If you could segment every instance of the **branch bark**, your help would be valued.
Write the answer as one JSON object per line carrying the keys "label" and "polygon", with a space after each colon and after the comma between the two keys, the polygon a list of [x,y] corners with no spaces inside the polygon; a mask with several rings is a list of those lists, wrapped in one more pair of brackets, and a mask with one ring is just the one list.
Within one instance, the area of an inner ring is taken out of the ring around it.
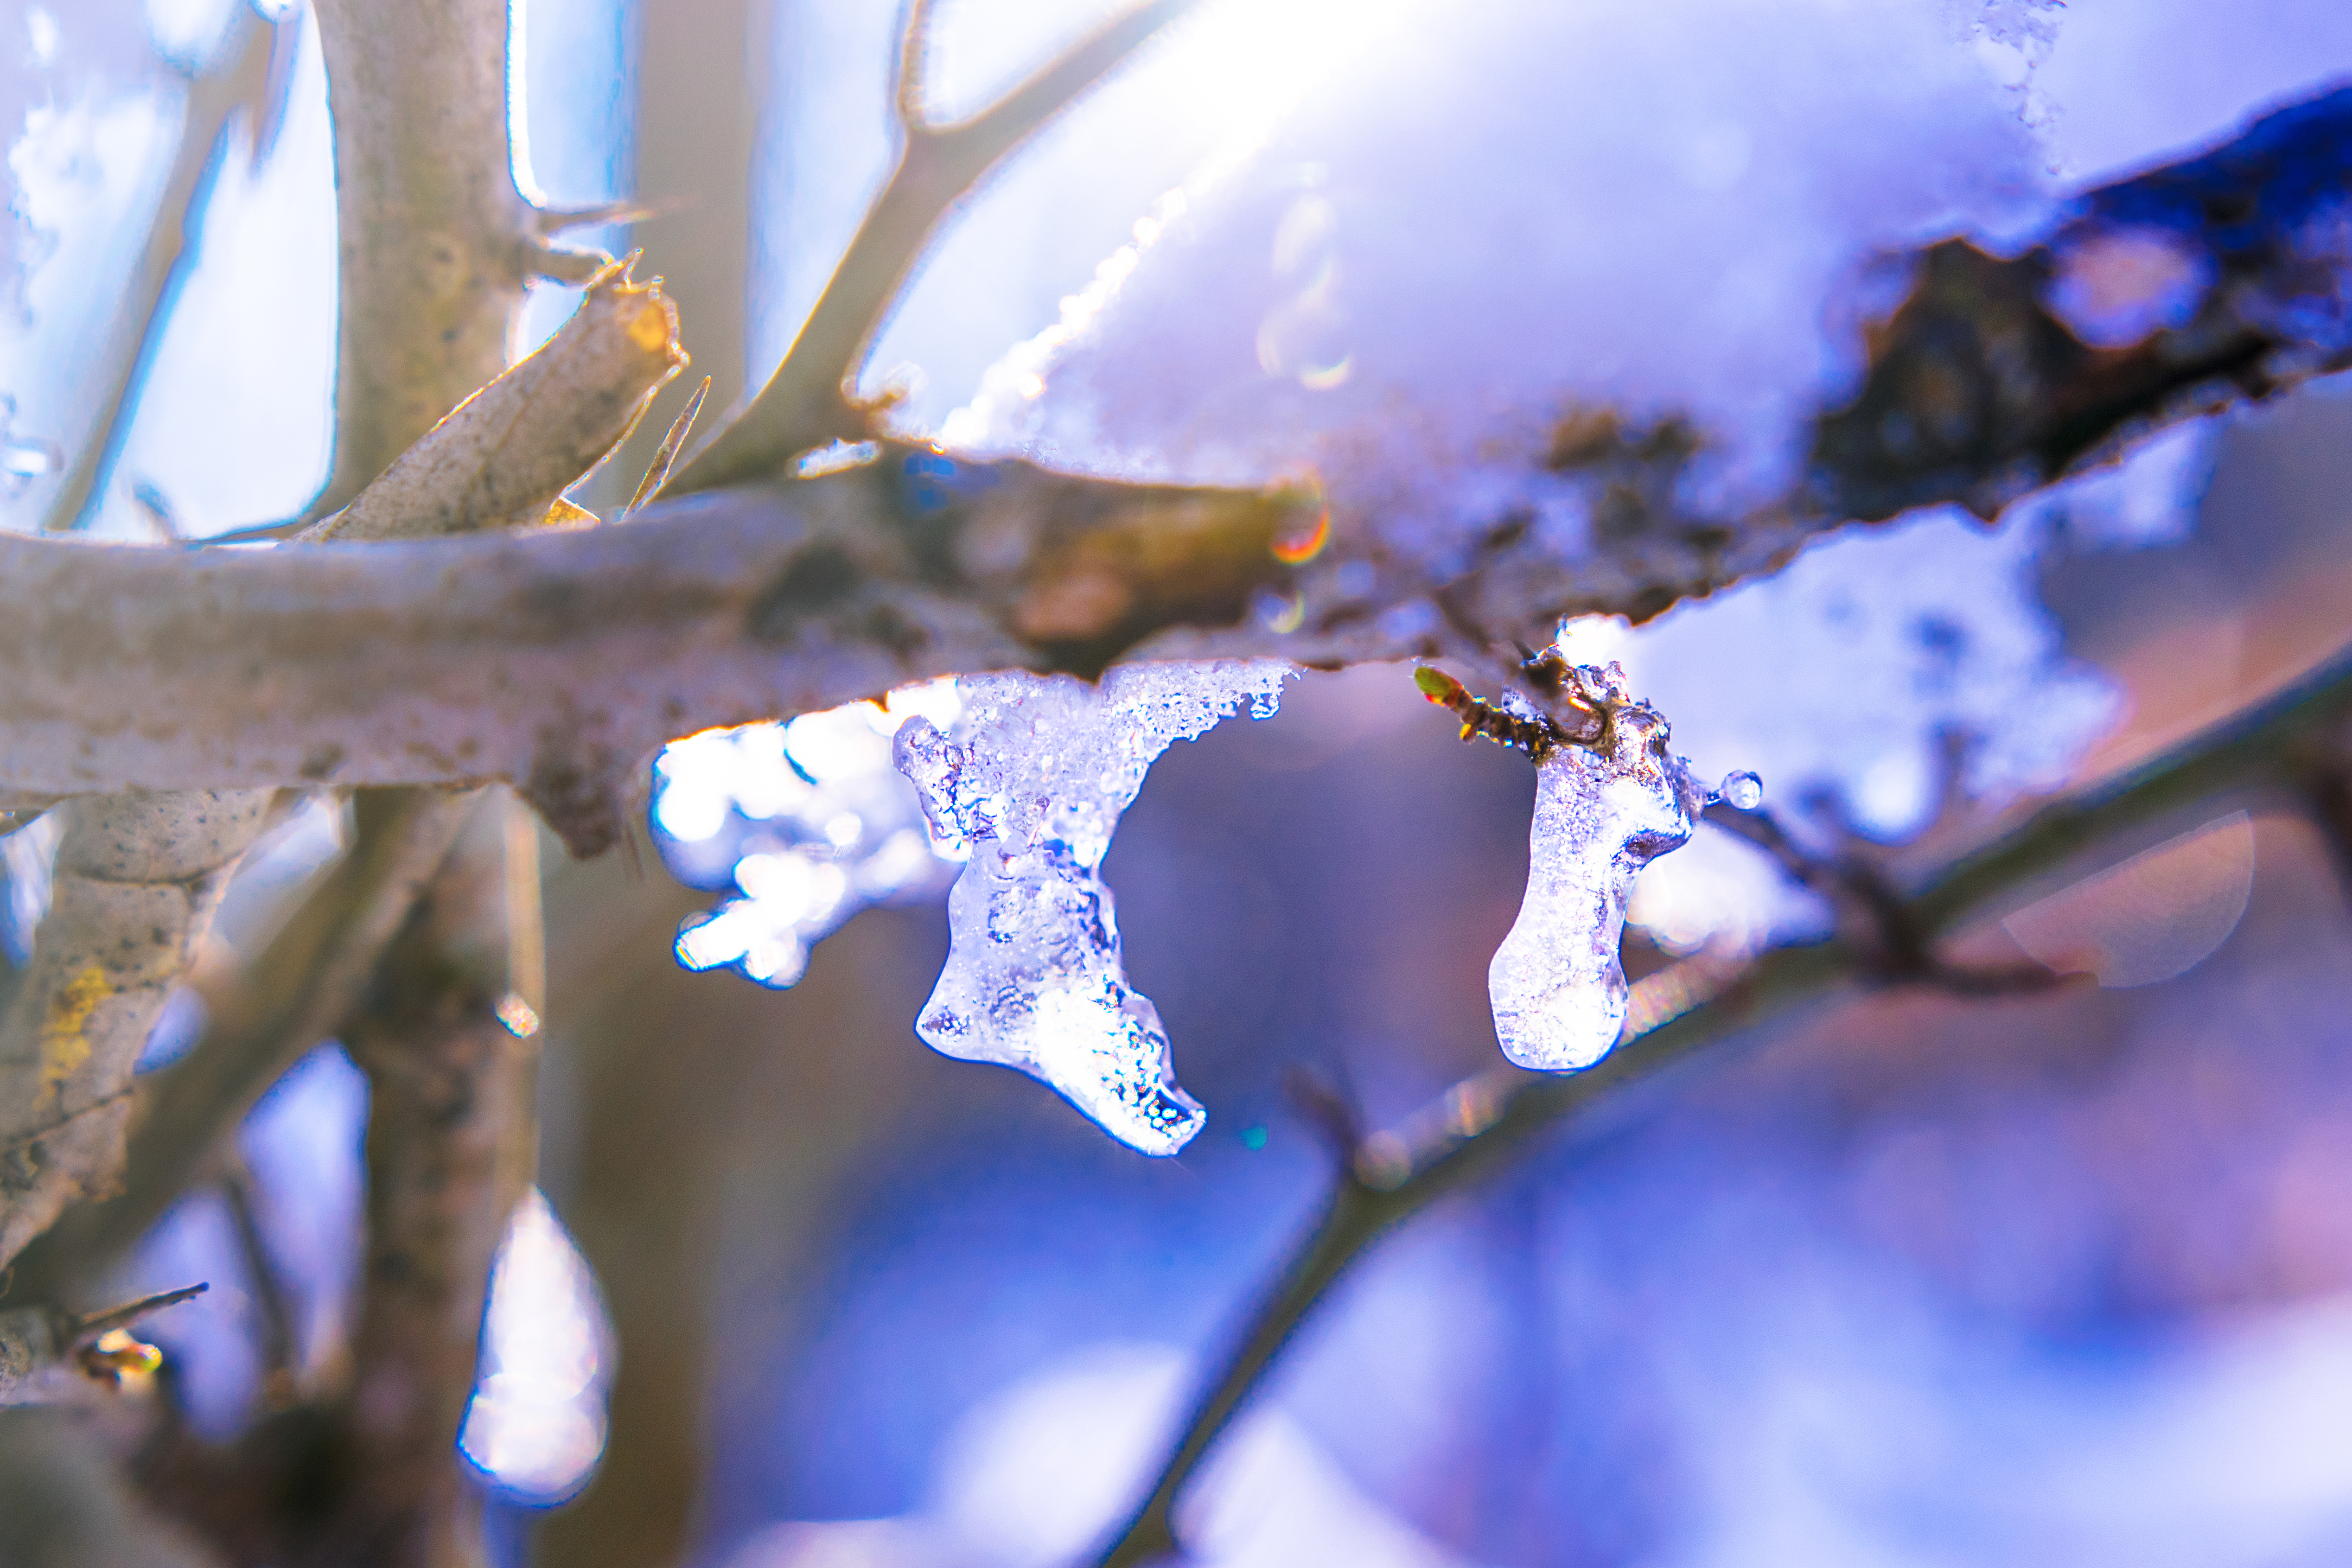
{"label": "branch bark", "polygon": [[252,963],[231,982],[207,987],[205,1030],[186,1057],[141,1084],[119,1195],[75,1209],[17,1258],[16,1291],[33,1300],[71,1297],[126,1252],[204,1171],[212,1152],[263,1093],[315,1045],[333,1035],[359,1004],[374,966],[479,802],[470,792],[362,790],[356,804],[355,842]]}
{"label": "branch bark", "polygon": [[[816,480],[658,502],[626,525],[563,534],[282,552],[183,552],[0,539],[0,791],[67,794],[133,785],[513,781],[579,852],[610,843],[646,757],[677,734],[838,704],[921,677],[1006,668],[1096,672],[1116,658],[1255,654],[1321,664],[1454,652],[1486,658],[1478,636],[1543,642],[1561,615],[1615,610],[1638,618],[1783,563],[1811,536],[1909,505],[1958,500],[1985,511],[2166,420],[2262,395],[2352,362],[2352,257],[2328,248],[2352,146],[2352,89],[2272,115],[2219,151],[2084,195],[2043,244],[2002,260],[1953,240],[1917,253],[1913,295],[1872,338],[1871,371],[1857,399],[1814,420],[1812,471],[1796,493],[1732,526],[1678,515],[1673,480],[1691,449],[1586,414],[1564,421],[1548,463],[1609,487],[1632,510],[1607,541],[1572,549],[1508,528],[1486,537],[1453,581],[1435,585],[1386,563],[1363,519],[1338,519],[1329,547],[1302,565],[1276,560],[1270,546],[1309,497],[1119,484],[884,444],[876,462]],[[2108,349],[2070,283],[2116,262],[2116,247],[2171,247],[2163,321],[2134,342]],[[1252,606],[1293,593],[1299,629],[1274,632]],[[1384,616],[1431,600],[1443,616]]]}
{"label": "branch bark", "polygon": [[502,1005],[518,993],[509,937],[509,887],[499,812],[486,813],[487,842],[453,856],[386,956],[369,1006],[347,1031],[347,1047],[371,1083],[367,1147],[369,1217],[361,1318],[354,1342],[350,1436],[358,1480],[346,1527],[352,1536],[348,1559],[362,1568],[470,1568],[484,1562],[477,1499],[454,1460],[458,1431],[476,1380],[478,1352],[491,1265],[515,1205],[531,1182],[538,1151],[532,1102],[537,1064],[537,1021],[506,1005],[505,1016],[527,1019],[520,1031],[502,1018]]}
{"label": "branch bark", "polygon": [[685,365],[675,311],[661,292],[659,279],[638,285],[624,262],[605,264],[588,283],[577,311],[540,348],[480,387],[418,438],[347,507],[304,530],[296,542],[431,537],[543,523],[553,502],[628,435],[657,390]]}
{"label": "branch bark", "polygon": [[67,805],[48,910],[38,930],[32,963],[0,1021],[0,1266],[5,1266],[76,1199],[106,1195],[121,1170],[133,1066],[171,989],[194,957],[235,863],[260,831],[273,791],[115,795]]}
{"label": "branch bark", "polygon": [[334,456],[330,479],[310,510],[317,518],[341,508],[433,425],[505,366],[510,328],[542,247],[536,217],[513,182],[507,102],[509,7],[504,0],[320,0],[316,9],[330,83],[341,253],[339,349]]}

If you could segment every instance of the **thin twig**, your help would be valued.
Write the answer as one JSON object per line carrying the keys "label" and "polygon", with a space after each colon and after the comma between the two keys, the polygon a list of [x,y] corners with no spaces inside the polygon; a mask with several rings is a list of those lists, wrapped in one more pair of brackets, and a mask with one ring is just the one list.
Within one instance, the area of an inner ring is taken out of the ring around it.
{"label": "thin twig", "polygon": [[292,1374],[298,1353],[292,1311],[283,1275],[271,1253],[261,1221],[256,1184],[243,1157],[232,1153],[223,1160],[219,1187],[226,1205],[253,1297],[259,1305],[261,1321],[261,1364],[265,1392],[275,1404],[290,1397]]}
{"label": "thin twig", "polygon": [[289,11],[285,19],[263,25],[247,5],[238,5],[225,53],[228,68],[195,76],[189,81],[181,139],[158,210],[146,239],[128,300],[92,437],[85,442],[44,518],[44,530],[59,532],[87,528],[104,501],[105,487],[128,442],[143,388],[178,299],[200,256],[194,243],[229,150],[228,123],[236,110],[247,109],[257,159],[261,149],[275,48],[280,32],[297,26],[299,11]]}
{"label": "thin twig", "polygon": [[[1473,1079],[1397,1134],[1373,1134],[1344,1169],[1330,1203],[1256,1306],[1191,1413],[1149,1496],[1099,1560],[1102,1568],[1135,1568],[1177,1551],[1172,1510],[1201,1464],[1333,1282],[1377,1239],[1444,1194],[1494,1172],[1512,1154],[1591,1103],[1762,1021],[1847,985],[1887,980],[1874,942],[1833,941],[1765,952],[1708,1000],[1624,1040],[1592,1070],[1570,1076]],[[1902,922],[1930,942],[2052,873],[2095,843],[2231,790],[2287,784],[2313,750],[2329,749],[2352,704],[2352,650],[2345,651],[2300,682],[2142,766],[2043,807],[2010,833],[1929,874],[1899,897]],[[1935,964],[1901,978],[1970,994],[1980,974]],[[1689,987],[1677,973],[1704,956],[1652,975],[1636,986],[1630,1019],[1645,1012],[1643,992]]]}
{"label": "thin twig", "polygon": [[902,34],[893,93],[899,130],[910,135],[927,125],[928,66],[936,6],[933,0],[909,0]]}
{"label": "thin twig", "polygon": [[118,1328],[125,1328],[155,1313],[208,1292],[209,1282],[199,1282],[190,1286],[174,1289],[96,1312],[81,1315],[70,1320],[67,1326],[70,1339],[85,1341]]}
{"label": "thin twig", "polygon": [[670,483],[670,494],[685,494],[772,474],[796,453],[832,439],[856,439],[866,434],[866,416],[848,391],[869,347],[945,215],[999,160],[1102,79],[1198,0],[1147,0],[1082,39],[978,115],[953,124],[933,125],[920,118],[922,30],[928,27],[930,5],[918,3],[911,9],[898,68],[902,143],[898,160],[777,371],[738,416],[689,458]]}

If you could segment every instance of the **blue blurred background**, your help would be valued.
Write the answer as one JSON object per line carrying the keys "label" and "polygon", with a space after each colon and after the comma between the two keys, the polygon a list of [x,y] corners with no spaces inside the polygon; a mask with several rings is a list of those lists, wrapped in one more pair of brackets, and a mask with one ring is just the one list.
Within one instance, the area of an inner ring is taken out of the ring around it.
{"label": "blue blurred background", "polygon": [[[2167,835],[2223,820],[2243,901],[2161,877],[2099,894],[2168,959],[2030,999],[1848,994],[1715,1050],[1561,1130],[1369,1253],[1312,1318],[1186,1508],[1202,1562],[1227,1566],[2131,1564],[2137,1568],[2323,1568],[2352,1558],[2352,909],[2322,841],[2275,800],[2218,801]],[[513,1383],[467,1441],[510,1561],[760,1568],[1037,1568],[1078,1559],[1137,1494],[1193,1385],[1317,1211],[1332,1173],[1283,1088],[1303,1068],[1388,1126],[1495,1061],[1485,966],[1519,904],[1532,773],[1516,755],[1462,744],[1399,668],[1302,677],[1273,720],[1230,722],[1158,763],[1108,858],[1133,983],[1156,1001],[1210,1127],[1178,1159],[1139,1159],[1028,1079],[932,1055],[910,1029],[947,948],[936,867],[819,942],[789,990],[678,966],[676,931],[730,889],[740,856],[798,840],[724,801],[662,858],[548,866],[551,996],[536,1280],[518,1265],[501,1351]],[[661,216],[585,239],[646,247],[723,403],[780,354],[882,171],[893,6],[867,0],[516,0],[530,183],[562,205],[636,195]],[[2342,641],[2351,580],[2352,397],[2325,383],[2210,428],[2177,519],[2122,550],[2063,507],[2019,508],[1975,550],[2007,552],[2066,682],[2097,681],[2108,719],[2064,767],[2077,780],[2129,763],[2282,681]],[[226,165],[100,531],[207,533],[291,514],[323,474],[334,255],[322,84],[306,30],[268,159]],[[18,312],[6,337],[11,527],[37,524],[45,452],[75,445],[94,353],[177,126],[175,61],[199,59],[227,12],[210,1],[7,4]],[[1306,2],[1220,13],[1053,132],[977,205],[883,340],[877,365],[919,362],[912,416],[944,421],[1171,188],[1346,21]],[[267,1248],[297,1289],[298,1321],[272,1326],[245,1282],[230,1196],[194,1194],[152,1238],[124,1286],[212,1278],[215,1293],[159,1330],[201,1423],[226,1435],[259,1408],[263,1338],[290,1332],[311,1375],[331,1376],[354,1258],[363,1085],[328,1046],[254,1113],[243,1142]],[[2078,3],[2033,59],[2049,155],[2063,184],[2219,134],[2245,112],[2352,68],[2352,24],[2328,5]],[[939,91],[966,108],[1102,8],[1079,0],[950,7]],[[1929,823],[1916,783],[1880,834],[1930,859],[1982,826]],[[1853,580],[1927,528],[1926,519],[1854,546]],[[543,288],[523,337],[551,331],[571,300]],[[278,897],[332,847],[290,842]],[[1685,743],[1722,746],[1693,696]],[[1664,955],[1637,931],[1636,971]]]}

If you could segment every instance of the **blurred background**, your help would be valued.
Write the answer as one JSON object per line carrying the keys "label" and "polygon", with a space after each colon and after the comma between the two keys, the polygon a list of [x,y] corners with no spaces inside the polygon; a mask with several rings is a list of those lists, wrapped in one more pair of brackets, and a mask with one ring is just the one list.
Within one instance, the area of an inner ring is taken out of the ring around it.
{"label": "blurred background", "polygon": [[[643,856],[545,861],[551,991],[541,1185],[503,1254],[467,1447],[511,1562],[767,1568],[1036,1568],[1079,1560],[1138,1495],[1195,1383],[1328,1191],[1330,1160],[1283,1090],[1304,1067],[1387,1126],[1496,1061],[1485,966],[1519,905],[1533,772],[1514,753],[1463,744],[1398,667],[1300,678],[1271,720],[1234,720],[1160,761],[1108,858],[1132,983],[1156,1002],[1209,1128],[1174,1160],[1137,1157],[1029,1079],[933,1055],[910,1027],[947,950],[946,880],[886,752],[905,711],[952,712],[952,689],[688,744],[664,759]],[[1852,994],[1746,1037],[1611,1102],[1380,1245],[1321,1306],[1184,1506],[1201,1561],[1221,1565],[2076,1563],[2294,1568],[2352,1560],[2352,896],[2323,840],[2276,800],[2227,799],[2066,868],[1972,942],[2086,972],[2081,984],[2026,999]],[[1812,550],[1781,577],[1629,629],[1581,624],[1577,647],[1625,661],[1705,774],[1753,766],[1776,807],[1932,862],[2035,795],[2142,759],[2336,650],[2352,626],[2352,396],[2331,383],[2167,436],[1985,528],[1929,515]],[[0,95],[11,191],[0,460],[9,526],[42,527],[101,405],[104,366],[142,364],[138,415],[83,521],[107,537],[200,536],[295,514],[325,473],[336,246],[324,89],[312,30],[289,29],[268,100],[194,159],[205,183],[165,328],[144,346],[122,322],[194,94],[234,15],[226,0],[5,0]],[[588,239],[646,248],[722,403],[778,359],[886,166],[893,5],[856,0],[515,0],[518,176],[561,205],[635,195],[658,216]],[[1443,7],[1215,5],[1047,132],[976,201],[915,287],[875,357],[923,428],[951,423],[1201,167],[1258,155],[1309,89],[1345,90],[1347,49],[1425,45],[1444,102],[1477,96],[1476,55],[1447,56]],[[131,1264],[125,1290],[210,1279],[213,1293],[155,1326],[174,1361],[166,1394],[225,1436],[273,1399],[273,1379],[331,1377],[356,1260],[363,1081],[326,1045],[253,1113],[236,1179],[189,1196]],[[1919,4],[1993,81],[2056,192],[2195,145],[2352,68],[2352,17],[2322,4]],[[1817,933],[1822,913],[1738,846],[1709,836],[1645,876],[1628,960]],[[938,111],[965,112],[1108,8],[1081,0],[971,0],[940,8]],[[294,818],[244,875],[221,940],[253,946],[339,842],[325,805]],[[6,839],[12,952],[40,914],[37,828]],[[562,321],[571,300],[544,287],[518,352]],[[149,1048],[160,1063],[194,1033],[184,1008]]]}

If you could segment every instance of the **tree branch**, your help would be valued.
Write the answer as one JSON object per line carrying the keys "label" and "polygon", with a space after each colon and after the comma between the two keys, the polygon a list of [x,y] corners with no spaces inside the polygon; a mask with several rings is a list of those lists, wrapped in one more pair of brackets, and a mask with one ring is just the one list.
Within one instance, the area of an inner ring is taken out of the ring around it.
{"label": "tree branch", "polygon": [[347,1031],[349,1051],[369,1078],[368,1246],[347,1411],[358,1483],[348,1507],[352,1562],[386,1568],[452,1568],[478,1562],[474,1498],[455,1463],[456,1442],[475,1380],[485,1297],[497,1248],[535,1170],[537,1024],[509,1007],[529,945],[509,943],[509,839],[496,813],[479,824],[482,837],[450,858],[385,959],[367,1008]]}
{"label": "tree branch", "polygon": [[625,437],[660,387],[688,363],[677,339],[676,312],[661,293],[658,279],[641,285],[630,279],[627,262],[606,261],[594,273],[574,314],[538,350],[488,381],[409,447],[347,507],[302,531],[297,543],[427,537],[542,523],[552,503]]}
{"label": "tree branch", "polygon": [[273,70],[273,62],[286,52],[299,25],[298,10],[265,26],[244,4],[237,5],[222,52],[226,68],[194,74],[188,83],[180,140],[156,216],[144,244],[107,366],[98,420],[47,510],[43,526],[49,532],[87,528],[104,501],[104,489],[128,441],[144,384],[178,297],[199,256],[191,233],[201,233],[205,212],[229,151],[227,132],[232,114],[245,108],[257,160],[272,80],[291,73]]}
{"label": "tree branch", "polygon": [[309,514],[320,518],[342,507],[425,432],[505,366],[509,331],[542,247],[539,221],[514,183],[507,102],[509,7],[505,0],[317,0],[316,12],[330,83],[341,250],[338,376],[333,470]]}
{"label": "tree branch", "polygon": [[366,791],[358,797],[356,843],[234,983],[208,987],[205,1032],[184,1058],[143,1081],[118,1195],[72,1211],[17,1260],[18,1289],[36,1300],[70,1295],[77,1284],[99,1276],[137,1242],[202,1172],[213,1151],[266,1090],[318,1043],[335,1033],[356,1006],[376,963],[478,802],[473,795],[428,791]]}
{"label": "tree branch", "polygon": [[953,125],[934,126],[922,118],[923,56],[932,12],[926,0],[910,5],[894,92],[902,139],[898,160],[781,364],[756,397],[678,468],[667,489],[675,496],[775,476],[794,454],[835,438],[856,440],[866,434],[865,412],[853,402],[850,388],[866,352],[946,214],[1006,154],[1102,79],[1197,0],[1145,0],[1078,42],[979,115]]}
{"label": "tree branch", "polygon": [[31,963],[0,1019],[0,1140],[10,1146],[0,1161],[0,1267],[8,1263],[74,1200],[106,1193],[121,1168],[132,1068],[168,995],[202,940],[232,868],[262,828],[272,791],[121,794],[68,805],[48,910],[38,929]]}
{"label": "tree branch", "polygon": [[[1635,986],[1624,1039],[1594,1068],[1572,1075],[1487,1074],[1465,1082],[1400,1131],[1372,1134],[1343,1163],[1331,1201],[1248,1318],[1191,1412],[1147,1499],[1099,1559],[1101,1568],[1136,1568],[1178,1551],[1172,1510],[1186,1484],[1331,1286],[1376,1240],[1444,1195],[1493,1173],[1518,1151],[1592,1103],[1770,1018],[1853,984],[1913,983],[1941,986],[1951,971],[1939,964],[1889,975],[1874,942],[1836,941],[1769,952],[1734,972],[1706,953],[1648,977]],[[2346,650],[2287,689],[2134,771],[2044,806],[2012,831],[1920,879],[1899,896],[1902,919],[1929,942],[2011,900],[2101,841],[2233,789],[2294,790],[2313,752],[2340,750],[2345,718],[2352,712],[2352,649]]]}
{"label": "tree branch", "polygon": [[[1562,616],[1610,610],[1646,619],[1676,601],[1781,565],[1804,542],[1847,521],[1939,500],[1990,508],[2168,419],[2266,394],[2352,362],[2352,259],[2326,249],[2324,222],[2352,163],[2352,89],[2275,113],[2218,151],[2082,196],[2046,242],[2004,261],[1952,240],[1917,253],[1914,293],[1874,338],[1861,396],[1814,419],[1812,470],[1795,492],[1732,526],[1678,515],[1673,479],[1693,447],[1589,412],[1564,418],[1545,463],[1607,485],[1642,515],[1591,545],[1549,543],[1538,530],[1496,531],[1441,593],[1449,610],[1438,626],[1383,613],[1424,603],[1432,587],[1381,557],[1370,530],[1344,522],[1306,563],[1277,561],[1270,546],[1310,496],[1127,485],[882,444],[877,461],[815,480],[654,504],[624,526],[535,538],[488,538],[284,552],[174,552],[0,538],[0,789],[55,795],[138,785],[513,781],[580,852],[612,842],[646,758],[677,734],[835,705],[927,676],[1008,668],[1097,672],[1115,658],[1268,655],[1318,665],[1436,654],[1484,629],[1539,643]],[[2056,312],[2103,336],[2067,285],[2125,245],[2173,247],[2172,286],[2162,325],[2122,348],[2088,347]],[[971,124],[979,128],[1053,94],[1057,67]],[[1297,631],[1275,633],[1253,606],[1296,594]]]}

